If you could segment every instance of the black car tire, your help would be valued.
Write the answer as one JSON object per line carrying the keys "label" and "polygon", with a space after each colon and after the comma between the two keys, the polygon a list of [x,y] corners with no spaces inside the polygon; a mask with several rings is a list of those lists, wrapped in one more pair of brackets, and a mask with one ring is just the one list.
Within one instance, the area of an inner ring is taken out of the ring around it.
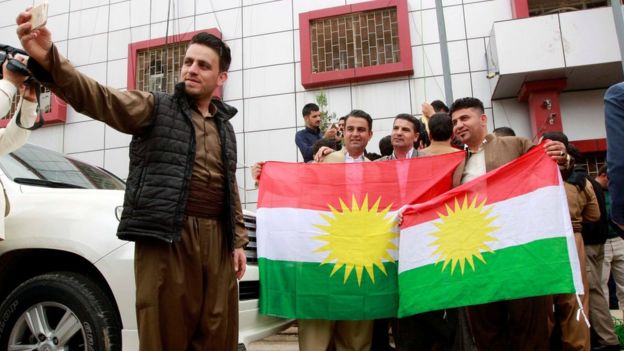
{"label": "black car tire", "polygon": [[[121,329],[115,311],[114,305],[100,287],[90,279],[82,275],[68,272],[55,272],[36,276],[19,285],[0,305],[0,350],[9,350],[9,345],[24,344],[33,345],[33,349],[103,351],[112,351],[121,350]],[[33,332],[32,320],[48,326],[39,327],[39,332]]]}

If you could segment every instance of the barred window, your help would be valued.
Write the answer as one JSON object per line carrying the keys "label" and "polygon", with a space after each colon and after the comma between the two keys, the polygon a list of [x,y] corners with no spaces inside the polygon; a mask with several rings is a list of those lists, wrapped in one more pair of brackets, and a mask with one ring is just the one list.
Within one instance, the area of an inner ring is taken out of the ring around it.
{"label": "barred window", "polygon": [[188,41],[183,41],[157,47],[152,47],[138,50],[136,58],[136,72],[135,76],[136,82],[136,89],[146,91],[157,91],[173,93],[175,85],[179,80],[179,75],[181,67],[188,44]]}
{"label": "barred window", "polygon": [[529,16],[534,16],[547,15],[557,13],[601,7],[609,6],[610,2],[606,0],[528,0]]}
{"label": "barred window", "polygon": [[310,37],[312,64],[313,73],[325,72],[400,62],[399,33],[397,19],[397,7],[387,8],[361,12],[310,21]]}
{"label": "barred window", "polygon": [[583,166],[586,170],[590,176],[594,177],[598,175],[598,169],[606,163],[606,152],[592,152],[590,153],[584,153],[583,155],[584,159],[581,163],[577,162],[576,166]]}
{"label": "barred window", "polygon": [[299,14],[301,62],[301,83],[306,89],[384,78],[413,75],[412,51],[410,37],[408,9],[407,0],[375,0],[365,2],[310,11]]}

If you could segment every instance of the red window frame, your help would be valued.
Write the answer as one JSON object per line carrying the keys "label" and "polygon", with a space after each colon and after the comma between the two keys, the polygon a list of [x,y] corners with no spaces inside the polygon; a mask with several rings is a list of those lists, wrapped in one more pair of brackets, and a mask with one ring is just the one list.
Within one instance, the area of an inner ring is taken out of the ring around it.
{"label": "red window frame", "polygon": [[[335,85],[368,80],[398,76],[413,75],[413,68],[407,0],[377,0],[368,2],[341,6],[307,12],[299,14],[301,66],[301,83],[306,88]],[[325,72],[313,73],[312,68],[310,36],[310,21],[358,12],[396,7],[399,38],[400,62]]]}
{"label": "red window frame", "polygon": [[574,144],[580,152],[584,153],[595,152],[607,152],[607,143],[606,138],[597,138],[599,139],[594,139],[580,140],[570,141],[570,143]]}
{"label": "red window frame", "polygon": [[[128,59],[127,86],[128,90],[136,89],[136,74],[135,70],[137,62],[137,51],[145,49],[163,46],[170,43],[177,43],[186,41],[190,41],[193,36],[201,32],[206,32],[222,39],[222,33],[216,28],[210,28],[181,34],[177,34],[174,36],[164,37],[131,43],[128,46]],[[213,95],[220,97],[222,96],[222,90],[220,87]]]}

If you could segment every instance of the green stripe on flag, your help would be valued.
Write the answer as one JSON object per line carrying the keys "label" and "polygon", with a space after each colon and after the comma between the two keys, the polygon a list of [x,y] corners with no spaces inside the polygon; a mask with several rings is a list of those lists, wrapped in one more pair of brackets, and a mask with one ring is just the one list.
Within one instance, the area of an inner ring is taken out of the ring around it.
{"label": "green stripe on flag", "polygon": [[467,263],[463,276],[457,264],[454,274],[450,274],[450,263],[442,273],[443,262],[428,265],[403,272],[399,275],[400,295],[399,317],[407,316],[428,311],[454,307],[481,304],[493,301],[506,300],[526,297],[575,292],[572,273],[569,260],[566,237],[537,240],[527,244],[500,249],[492,253],[482,253],[486,264],[475,259],[475,272]]}
{"label": "green stripe on flag", "polygon": [[376,266],[374,269],[376,283],[372,283],[365,270],[362,274],[361,286],[358,286],[354,268],[345,285],[344,280],[344,267],[330,277],[334,264],[321,265],[317,263],[282,261],[277,261],[264,258],[260,258],[258,262],[260,273],[260,313],[288,318],[307,319],[348,320],[366,320],[396,316],[398,305],[397,278],[397,264],[385,262],[386,276]]}

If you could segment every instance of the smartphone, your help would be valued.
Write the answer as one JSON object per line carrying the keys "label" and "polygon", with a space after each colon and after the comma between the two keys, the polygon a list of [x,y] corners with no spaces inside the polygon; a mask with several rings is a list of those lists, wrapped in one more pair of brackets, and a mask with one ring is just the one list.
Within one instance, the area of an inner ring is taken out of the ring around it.
{"label": "smartphone", "polygon": [[34,30],[44,26],[47,22],[48,12],[48,2],[44,1],[34,7],[31,11],[31,30]]}

